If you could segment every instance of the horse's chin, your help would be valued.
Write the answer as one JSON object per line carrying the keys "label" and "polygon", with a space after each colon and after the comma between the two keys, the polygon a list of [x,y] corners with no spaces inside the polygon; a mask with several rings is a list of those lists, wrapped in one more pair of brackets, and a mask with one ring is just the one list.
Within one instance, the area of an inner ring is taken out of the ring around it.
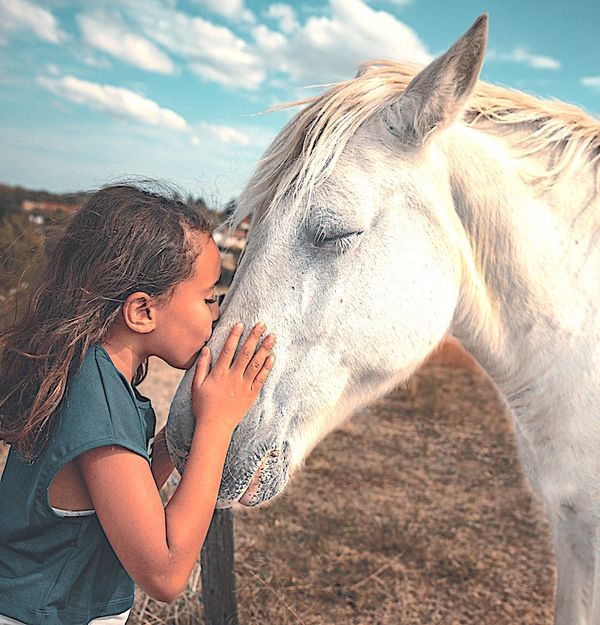
{"label": "horse's chin", "polygon": [[258,506],[270,500],[281,492],[287,483],[289,472],[289,445],[285,442],[280,449],[273,449],[263,456],[242,493],[236,498],[221,497],[225,493],[221,492],[217,501],[217,508],[228,508],[236,501],[246,507],[253,507]]}

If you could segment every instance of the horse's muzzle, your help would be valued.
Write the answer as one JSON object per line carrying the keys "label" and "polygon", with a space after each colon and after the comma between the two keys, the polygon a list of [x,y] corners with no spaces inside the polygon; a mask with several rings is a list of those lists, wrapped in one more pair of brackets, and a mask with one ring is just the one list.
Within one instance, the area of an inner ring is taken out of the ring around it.
{"label": "horse's muzzle", "polygon": [[229,507],[236,501],[245,506],[250,507],[256,506],[269,500],[282,491],[288,481],[289,469],[289,444],[285,442],[278,448],[271,448],[258,455],[252,455],[255,459],[250,465],[246,464],[243,471],[235,470],[231,472],[226,464],[217,502],[217,508]]}
{"label": "horse's muzzle", "polygon": [[[288,476],[287,449],[287,443],[283,448],[285,453],[277,449],[271,450],[263,459],[254,474],[247,488],[239,500],[239,503],[245,506],[255,506],[270,499],[279,493],[284,487],[287,482]],[[284,456],[283,462],[280,456]]]}

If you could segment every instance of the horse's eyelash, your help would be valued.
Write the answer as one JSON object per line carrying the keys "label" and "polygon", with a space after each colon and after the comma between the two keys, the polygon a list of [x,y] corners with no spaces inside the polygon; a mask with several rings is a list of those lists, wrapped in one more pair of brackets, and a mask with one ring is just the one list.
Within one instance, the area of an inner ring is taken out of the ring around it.
{"label": "horse's eyelash", "polygon": [[348,237],[338,238],[335,242],[335,244],[338,249],[343,252],[344,251],[351,245],[352,239],[355,237],[351,236],[346,236]]}
{"label": "horse's eyelash", "polygon": [[355,238],[363,233],[363,231],[351,232],[330,236],[326,236],[325,230],[320,230],[315,237],[315,242],[319,247],[328,246],[336,247],[337,251],[344,252],[351,245]]}

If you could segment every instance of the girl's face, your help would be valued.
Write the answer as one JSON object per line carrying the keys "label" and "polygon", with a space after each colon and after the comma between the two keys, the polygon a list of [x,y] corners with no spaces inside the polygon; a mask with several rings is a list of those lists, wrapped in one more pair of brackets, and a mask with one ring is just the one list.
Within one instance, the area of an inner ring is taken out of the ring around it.
{"label": "girl's face", "polygon": [[188,369],[193,365],[197,353],[209,339],[212,333],[212,326],[219,316],[219,310],[215,294],[215,288],[220,276],[221,259],[219,250],[211,235],[203,235],[200,241],[203,249],[196,259],[194,272],[190,277],[176,285],[171,298],[167,304],[157,307],[155,329],[150,335],[152,342],[152,354],[157,356],[175,368]]}

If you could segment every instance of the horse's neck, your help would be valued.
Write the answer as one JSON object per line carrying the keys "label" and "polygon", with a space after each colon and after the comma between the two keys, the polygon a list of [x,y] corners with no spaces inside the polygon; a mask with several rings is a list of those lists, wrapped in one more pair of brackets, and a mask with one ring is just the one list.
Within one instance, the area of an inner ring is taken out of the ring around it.
{"label": "horse's neck", "polygon": [[600,234],[600,202],[591,170],[588,178],[573,173],[554,185],[552,190],[536,196],[536,189],[522,181],[519,170],[523,163],[510,157],[505,139],[486,135],[472,129],[460,128],[447,144],[453,199],[472,256],[466,260],[460,300],[451,330],[475,356],[499,386],[516,412],[547,409],[543,404],[556,401],[551,391],[559,392],[578,370],[600,365],[600,324],[597,320],[597,278],[600,266],[600,256],[593,245]]}

